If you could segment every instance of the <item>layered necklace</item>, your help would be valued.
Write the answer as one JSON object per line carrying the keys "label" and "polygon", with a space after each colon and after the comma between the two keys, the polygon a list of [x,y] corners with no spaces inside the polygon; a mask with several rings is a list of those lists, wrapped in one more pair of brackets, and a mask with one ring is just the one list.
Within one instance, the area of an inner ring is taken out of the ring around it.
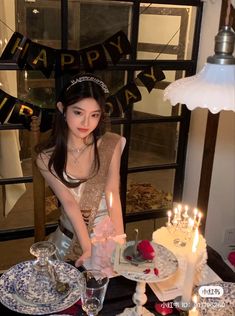
{"label": "layered necklace", "polygon": [[86,149],[89,146],[85,144],[83,144],[85,145],[79,148],[69,148],[68,150],[71,154],[73,158],[73,163],[76,164],[78,160],[81,155]]}

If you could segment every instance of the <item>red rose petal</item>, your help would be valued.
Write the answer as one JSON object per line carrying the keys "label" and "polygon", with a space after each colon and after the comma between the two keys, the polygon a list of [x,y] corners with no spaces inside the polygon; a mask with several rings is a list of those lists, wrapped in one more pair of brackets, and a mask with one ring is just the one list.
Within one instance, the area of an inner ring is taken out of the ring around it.
{"label": "red rose petal", "polygon": [[156,268],[154,268],[154,273],[157,277],[159,274],[159,270]]}
{"label": "red rose petal", "polygon": [[144,270],[145,275],[146,274],[150,273],[150,269],[148,268]]}
{"label": "red rose petal", "polygon": [[130,261],[132,260],[132,257],[130,256],[126,256],[126,259]]}

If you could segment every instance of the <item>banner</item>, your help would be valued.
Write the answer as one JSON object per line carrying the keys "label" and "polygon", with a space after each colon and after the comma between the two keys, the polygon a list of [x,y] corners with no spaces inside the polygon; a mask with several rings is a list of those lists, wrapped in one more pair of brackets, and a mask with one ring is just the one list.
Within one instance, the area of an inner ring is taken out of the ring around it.
{"label": "banner", "polygon": [[[30,121],[32,115],[37,116],[41,115],[41,123],[40,130],[44,132],[45,131],[51,128],[51,126],[53,119],[53,114],[54,110],[50,109],[43,109],[38,106],[29,103],[15,98],[9,95],[0,89],[0,123],[10,123],[14,124],[21,123],[28,129],[30,128]],[[106,113],[110,116],[119,117],[128,110],[128,107],[132,104],[137,102],[141,100],[142,98],[141,94],[135,81],[132,81],[120,89],[114,94],[109,96],[106,100],[106,104],[105,109]],[[139,78],[142,82],[149,92],[156,86],[156,83],[164,79],[165,76],[162,70],[154,63],[152,66],[148,67],[143,71],[138,74],[137,78]]]}
{"label": "banner", "polygon": [[56,74],[72,69],[79,72],[81,61],[82,60],[86,72],[91,72],[95,70],[101,70],[106,68],[108,64],[106,50],[115,65],[120,59],[120,58],[131,53],[131,46],[127,37],[123,31],[119,31],[102,43],[77,51],[73,50],[60,50],[51,48],[34,42],[17,32],[13,34],[2,54],[0,60],[12,60],[16,62],[21,70],[28,66],[33,69],[40,70],[48,79],[54,69]]}
{"label": "banner", "polygon": [[[54,69],[56,75],[66,72],[80,71],[81,59],[86,71],[92,72],[97,69],[101,70],[107,68],[106,49],[109,54],[112,61],[115,65],[124,55],[131,53],[131,46],[124,32],[119,31],[104,42],[79,51],[73,50],[57,50],[31,41],[18,32],[14,33],[1,56],[0,60],[15,60],[21,69],[28,65],[31,69],[40,70],[48,79]],[[141,93],[135,81],[140,80],[149,93],[155,88],[158,82],[166,78],[163,72],[157,65],[155,60],[153,64],[145,69],[137,75],[137,78],[127,84],[112,95],[107,98],[105,110],[108,115],[115,117],[122,116],[128,109],[130,105],[139,101],[142,99]],[[40,130],[43,132],[51,128],[54,110],[50,109],[43,109],[38,106],[34,105],[11,96],[0,89],[0,124],[9,123],[16,124],[20,123],[30,130],[30,123],[32,115],[41,116],[41,123]]]}

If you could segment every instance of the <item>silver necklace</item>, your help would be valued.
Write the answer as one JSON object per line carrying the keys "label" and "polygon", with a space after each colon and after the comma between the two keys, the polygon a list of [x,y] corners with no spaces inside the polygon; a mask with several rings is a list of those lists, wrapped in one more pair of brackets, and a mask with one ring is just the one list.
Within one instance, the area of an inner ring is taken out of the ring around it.
{"label": "silver necklace", "polygon": [[80,148],[72,148],[67,150],[71,153],[71,154],[73,158],[73,163],[76,164],[80,156],[85,150],[88,146],[86,144]]}

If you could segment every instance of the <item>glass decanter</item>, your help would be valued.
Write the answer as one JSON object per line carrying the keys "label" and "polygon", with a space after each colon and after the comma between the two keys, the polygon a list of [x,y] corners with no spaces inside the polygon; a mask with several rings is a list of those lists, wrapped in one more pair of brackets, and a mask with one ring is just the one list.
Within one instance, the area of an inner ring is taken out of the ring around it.
{"label": "glass decanter", "polygon": [[57,285],[56,272],[53,263],[51,259],[56,250],[56,246],[52,242],[46,241],[41,241],[34,244],[30,247],[30,253],[36,257],[36,260],[33,260],[28,273],[28,277],[24,283],[18,282],[15,287],[17,295],[21,297],[25,301],[35,305],[54,304],[62,299],[63,295],[58,292],[56,285]]}

